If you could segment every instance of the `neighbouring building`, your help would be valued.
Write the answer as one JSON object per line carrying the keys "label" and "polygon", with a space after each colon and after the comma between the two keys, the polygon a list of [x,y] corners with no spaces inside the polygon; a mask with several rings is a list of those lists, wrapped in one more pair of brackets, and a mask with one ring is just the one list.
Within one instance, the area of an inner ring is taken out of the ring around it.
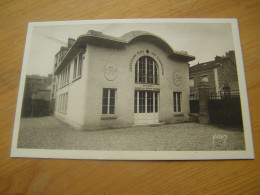
{"label": "neighbouring building", "polygon": [[52,79],[53,75],[49,74],[47,77],[43,76],[35,75],[26,75],[26,79],[25,84],[23,101],[22,112],[22,117],[23,117],[44,116],[50,114],[50,107],[51,91]]}
{"label": "neighbouring building", "polygon": [[180,122],[189,120],[189,66],[188,62],[196,58],[190,55],[186,52],[179,52],[174,50],[161,38],[148,32],[140,31],[132,31],[120,37],[112,37],[96,31],[91,30],[86,34],[79,36],[76,40],[69,38],[67,47],[62,47],[60,51],[55,55],[53,85],[52,86],[52,96],[55,107],[54,116],[80,130],[87,130],[108,128],[123,127],[142,124],[171,123]]}
{"label": "neighbouring building", "polygon": [[190,95],[190,99],[198,99],[198,89],[200,82],[204,82],[208,84],[210,96],[216,97],[220,97],[224,95],[224,90],[228,87],[230,91],[231,95],[239,95],[239,90],[237,72],[235,56],[235,51],[230,51],[226,52],[225,56],[216,56],[214,61],[205,62],[203,63],[199,63],[189,68],[189,75]]}

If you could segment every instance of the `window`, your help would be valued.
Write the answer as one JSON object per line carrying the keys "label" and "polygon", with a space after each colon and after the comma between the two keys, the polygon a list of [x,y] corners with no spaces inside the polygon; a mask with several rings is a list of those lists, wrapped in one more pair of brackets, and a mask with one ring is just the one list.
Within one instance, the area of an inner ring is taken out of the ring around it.
{"label": "window", "polygon": [[115,110],[116,96],[116,89],[112,89],[104,88],[103,90],[102,107],[102,114],[115,114]]}
{"label": "window", "polygon": [[74,80],[77,76],[77,56],[74,60],[74,69],[73,78]]}
{"label": "window", "polygon": [[208,82],[208,76],[206,75],[201,77],[201,81],[206,82]]}
{"label": "window", "polygon": [[136,63],[135,66],[135,82],[138,83],[145,83],[154,84],[158,84],[158,71],[157,64],[154,59],[148,56],[144,56],[140,58],[139,58]]}
{"label": "window", "polygon": [[70,70],[70,65],[69,63],[67,74],[67,81],[65,82],[69,83]]}
{"label": "window", "polygon": [[174,112],[181,112],[181,97],[182,93],[180,92],[173,92],[173,108]]}
{"label": "window", "polygon": [[82,52],[79,56],[79,60],[78,69],[78,77],[81,76],[82,72],[82,66],[83,60],[83,56]]}
{"label": "window", "polygon": [[59,76],[60,80],[59,78],[60,81],[59,86],[60,88],[68,84],[69,82],[70,69],[70,65],[68,66],[62,70]]}
{"label": "window", "polygon": [[85,51],[84,51],[80,53],[79,56],[74,59],[74,68],[73,75],[73,79],[77,79],[77,78],[81,77],[82,73],[83,61],[83,55]]}
{"label": "window", "polygon": [[134,98],[134,113],[154,113],[158,112],[158,92],[152,91],[135,91]]}
{"label": "window", "polygon": [[189,80],[189,85],[190,87],[194,87],[194,79],[192,78],[190,79]]}
{"label": "window", "polygon": [[145,91],[139,91],[139,113],[145,113]]}
{"label": "window", "polygon": [[68,100],[68,92],[64,93],[59,95],[59,96],[58,111],[66,113],[67,112]]}
{"label": "window", "polygon": [[191,100],[195,100],[195,94],[190,94],[189,99]]}

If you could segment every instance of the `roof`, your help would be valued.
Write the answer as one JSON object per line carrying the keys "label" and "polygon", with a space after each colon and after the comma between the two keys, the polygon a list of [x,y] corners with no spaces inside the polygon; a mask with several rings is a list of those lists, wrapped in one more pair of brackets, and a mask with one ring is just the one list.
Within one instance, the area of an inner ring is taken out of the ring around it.
{"label": "roof", "polygon": [[134,40],[139,38],[153,40],[153,42],[158,43],[169,52],[169,57],[175,58],[186,62],[194,60],[195,58],[194,56],[190,55],[189,56],[187,52],[174,50],[167,44],[168,43],[158,36],[148,32],[144,31],[132,31],[123,35],[124,36],[118,37],[117,37],[106,35],[101,32],[96,31],[92,30],[90,30],[85,34],[78,37],[78,38],[72,46],[69,51],[60,64],[57,68],[55,72],[56,73],[60,72],[60,71],[63,67],[66,64],[70,62],[70,60],[80,49],[85,48],[87,43],[93,44],[97,44],[106,46],[111,47],[124,47],[128,44]]}
{"label": "roof", "polygon": [[222,65],[226,60],[230,60],[234,66],[235,64],[236,66],[235,59],[234,60],[232,56],[229,56],[233,54],[234,56],[234,51],[230,51],[225,54],[227,55],[222,57],[220,56],[216,56],[214,61],[204,62],[205,63],[200,63],[189,68],[190,73],[195,72],[206,70],[208,70],[216,68]]}
{"label": "roof", "polygon": [[220,64],[215,62],[216,61],[208,61],[210,62],[201,63],[193,66],[189,68],[190,72],[195,72],[204,70],[208,70],[216,68],[220,66]]}

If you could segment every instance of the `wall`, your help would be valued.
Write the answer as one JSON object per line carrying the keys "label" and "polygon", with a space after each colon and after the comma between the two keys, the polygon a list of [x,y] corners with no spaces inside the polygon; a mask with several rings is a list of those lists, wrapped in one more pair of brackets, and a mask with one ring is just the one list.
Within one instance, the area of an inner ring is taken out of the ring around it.
{"label": "wall", "polygon": [[[159,71],[160,85],[149,86],[152,88],[160,88],[159,121],[168,123],[188,120],[189,106],[189,82],[188,63],[179,62],[168,57],[168,53],[157,45],[150,42],[135,40],[137,41],[133,41],[124,48],[108,48],[99,46],[89,45],[87,47],[89,63],[87,79],[87,89],[85,109],[86,113],[85,124],[85,129],[92,129],[113,127],[130,126],[134,124],[134,95],[135,87],[141,87],[146,88],[141,84],[135,84],[134,76],[134,65],[138,58],[144,55],[152,56],[156,60],[159,67]],[[103,88],[117,88],[116,113],[117,119],[101,120],[102,112],[102,98]],[[173,110],[173,91],[182,92],[182,111],[181,115],[174,115]],[[118,70],[117,78],[112,81],[108,81],[104,75],[104,68],[108,63]],[[178,87],[174,84],[173,73],[176,71],[181,74],[181,83]],[[148,48],[149,53],[145,52]]]}
{"label": "wall", "polygon": [[213,68],[211,69],[203,70],[201,71],[191,72],[189,76],[189,77],[194,79],[194,87],[190,87],[190,93],[193,94],[197,95],[198,93],[198,87],[201,81],[202,81],[201,79],[202,77],[207,75],[208,77],[208,83],[210,90],[209,88],[209,93],[213,95],[216,95],[215,79],[214,70]]}
{"label": "wall", "polygon": [[239,90],[238,84],[238,80],[236,66],[233,62],[228,59],[226,59],[222,61],[223,65],[218,68],[218,73],[219,83],[220,89],[223,86],[225,81],[227,81],[230,87],[231,87],[230,90]]}
{"label": "wall", "polygon": [[[66,122],[72,126],[76,129],[82,129],[85,123],[85,113],[86,113],[84,109],[86,101],[85,99],[86,93],[87,71],[87,67],[88,59],[86,54],[83,55],[84,58],[82,66],[82,75],[80,78],[73,80],[74,65],[74,61],[75,57],[82,51],[79,51],[78,53],[71,61],[67,66],[70,66],[69,82],[70,83],[65,86],[59,89],[56,94],[56,104],[55,113],[54,113],[56,117]],[[68,92],[68,98],[67,111],[66,113],[59,111],[57,107],[59,103],[59,95],[65,93]]]}

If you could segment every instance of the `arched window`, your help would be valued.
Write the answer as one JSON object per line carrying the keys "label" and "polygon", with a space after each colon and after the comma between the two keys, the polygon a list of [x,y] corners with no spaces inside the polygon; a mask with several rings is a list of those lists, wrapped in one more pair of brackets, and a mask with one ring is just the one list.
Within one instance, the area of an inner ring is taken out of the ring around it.
{"label": "arched window", "polygon": [[156,61],[152,58],[148,56],[144,56],[140,58],[139,58],[136,63],[135,66],[135,82],[138,83],[145,83],[154,84],[158,84],[158,68]]}

